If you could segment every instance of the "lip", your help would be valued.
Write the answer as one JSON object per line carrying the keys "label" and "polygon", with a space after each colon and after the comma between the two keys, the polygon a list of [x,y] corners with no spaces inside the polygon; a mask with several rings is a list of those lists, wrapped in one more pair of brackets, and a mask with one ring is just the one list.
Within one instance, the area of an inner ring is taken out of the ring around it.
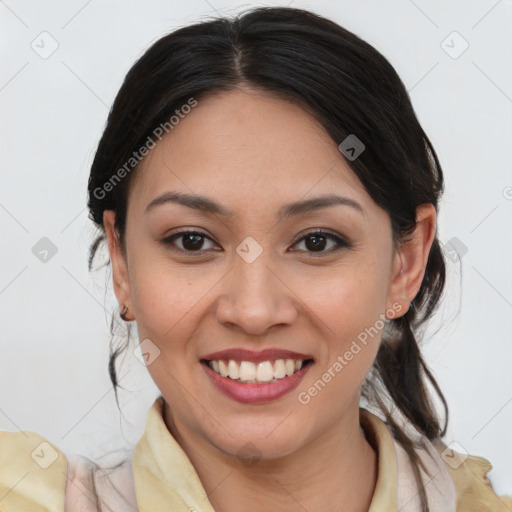
{"label": "lip", "polygon": [[[267,403],[278,399],[289,393],[298,386],[313,364],[312,362],[308,363],[292,375],[279,380],[275,383],[259,384],[248,384],[240,383],[227,377],[223,377],[210,368],[207,363],[203,360],[201,364],[206,374],[214,386],[226,396],[238,402],[249,404],[258,404]],[[268,360],[268,352],[264,350],[261,354],[265,353],[266,360]],[[216,357],[222,352],[212,354]],[[232,355],[232,350],[228,352]],[[283,354],[283,351],[278,352]],[[300,359],[303,357],[296,357]]]}
{"label": "lip", "polygon": [[304,360],[309,359],[314,359],[312,355],[295,352],[287,350],[275,349],[267,349],[257,352],[235,347],[234,349],[227,349],[211,353],[205,356],[201,357],[201,359],[210,361],[213,360],[227,360],[231,359],[239,361],[243,360],[257,363],[263,361],[281,359],[300,359]]}

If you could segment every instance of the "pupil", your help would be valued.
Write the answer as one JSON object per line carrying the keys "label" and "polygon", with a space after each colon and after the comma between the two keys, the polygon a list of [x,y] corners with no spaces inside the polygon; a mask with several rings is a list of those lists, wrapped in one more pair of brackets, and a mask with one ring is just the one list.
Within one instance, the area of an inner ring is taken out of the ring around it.
{"label": "pupil", "polygon": [[[310,248],[307,241],[306,240],[306,245],[308,245],[308,249],[320,249],[324,248],[325,240],[326,236],[312,235],[307,238],[307,240],[315,240],[315,241]],[[318,241],[321,240],[321,242]]]}
{"label": "pupil", "polygon": [[[183,246],[187,249],[192,250],[200,248],[202,244],[202,235],[197,235],[189,234],[184,237],[183,242]],[[193,240],[191,244],[187,242],[191,240]]]}

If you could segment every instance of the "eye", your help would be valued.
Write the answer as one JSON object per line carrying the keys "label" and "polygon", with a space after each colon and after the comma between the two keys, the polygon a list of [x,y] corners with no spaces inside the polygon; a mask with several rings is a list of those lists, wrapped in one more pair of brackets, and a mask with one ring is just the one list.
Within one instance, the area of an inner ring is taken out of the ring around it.
{"label": "eye", "polygon": [[[204,240],[206,239],[211,240],[208,236],[201,232],[190,230],[184,230],[162,240],[165,245],[169,245],[173,249],[179,252],[191,253],[196,252],[200,255],[210,251],[211,249],[204,250]],[[177,248],[175,243],[178,239],[182,239],[180,244],[182,246]]]}
{"label": "eye", "polygon": [[[341,237],[325,231],[315,230],[301,237],[293,246],[304,243],[306,248],[305,251],[312,253],[313,257],[321,256],[327,253],[332,253],[337,251],[344,247],[348,249],[352,247],[350,243]],[[173,250],[195,256],[200,256],[213,250],[212,248],[204,248],[205,240],[212,241],[207,235],[201,232],[192,230],[183,230],[172,235],[162,240],[165,245],[169,245]],[[330,250],[323,250],[329,245],[328,241],[332,241]],[[180,247],[176,245],[176,241],[181,239]]]}
{"label": "eye", "polygon": [[[327,253],[332,253],[337,251],[344,247],[347,248],[351,248],[351,244],[347,241],[339,236],[320,230],[316,230],[308,233],[298,240],[295,245],[302,243],[304,243],[307,252],[312,252],[315,257],[317,257],[314,253],[318,253],[319,257]],[[330,240],[333,245],[330,250],[323,250],[329,245],[328,240]]]}

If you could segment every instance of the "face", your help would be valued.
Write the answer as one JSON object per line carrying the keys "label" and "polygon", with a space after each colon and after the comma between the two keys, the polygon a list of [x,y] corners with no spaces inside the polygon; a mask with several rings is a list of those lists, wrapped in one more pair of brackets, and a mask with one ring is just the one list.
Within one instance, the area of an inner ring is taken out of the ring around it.
{"label": "face", "polygon": [[[248,89],[216,94],[200,101],[150,152],[140,166],[130,188],[126,228],[126,259],[120,251],[113,230],[114,212],[106,212],[104,217],[114,275],[114,287],[120,304],[126,304],[149,353],[148,370],[169,405],[166,420],[178,434],[191,437],[234,456],[248,443],[256,447],[263,458],[285,456],[339,428],[349,415],[357,415],[360,388],[377,354],[386,315],[390,318],[403,315],[421,283],[435,223],[433,208],[427,210],[425,228],[408,248],[394,250],[389,215],[372,200],[322,126],[300,107],[262,92]],[[179,193],[193,197],[188,206],[175,200]],[[344,198],[329,202],[310,200],[334,195]],[[199,197],[207,198],[209,202],[196,202]]]}

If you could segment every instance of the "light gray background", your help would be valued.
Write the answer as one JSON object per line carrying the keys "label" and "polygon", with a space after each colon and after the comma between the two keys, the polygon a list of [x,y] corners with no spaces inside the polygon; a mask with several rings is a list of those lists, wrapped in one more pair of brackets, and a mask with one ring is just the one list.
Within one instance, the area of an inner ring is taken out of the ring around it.
{"label": "light gray background", "polygon": [[[143,430],[146,414],[158,392],[143,365],[133,356],[134,343],[121,369],[123,419],[121,423],[107,371],[110,313],[116,305],[108,276],[101,270],[90,276],[87,269],[87,254],[94,232],[86,211],[86,190],[89,168],[110,106],[129,67],[151,43],[175,27],[255,5],[287,5],[291,2],[239,3],[225,0],[149,1],[23,1],[0,0],[1,66],[0,74],[1,144],[0,220],[1,234],[0,297],[0,428],[32,430],[42,434],[66,452],[96,457],[108,449],[136,443]],[[455,441],[471,454],[487,457],[495,467],[489,475],[498,493],[512,493],[512,447],[509,439],[512,425],[512,275],[512,218],[511,131],[512,103],[511,48],[512,1],[372,1],[305,2],[294,0],[292,6],[309,8],[329,17],[371,43],[391,61],[407,87],[415,109],[440,158],[446,178],[446,190],[439,217],[439,231],[442,242],[462,255],[461,266],[449,259],[449,280],[445,303],[429,330],[424,352],[449,402],[451,416],[447,442]],[[58,250],[43,263],[31,251],[42,237],[48,237]]]}

